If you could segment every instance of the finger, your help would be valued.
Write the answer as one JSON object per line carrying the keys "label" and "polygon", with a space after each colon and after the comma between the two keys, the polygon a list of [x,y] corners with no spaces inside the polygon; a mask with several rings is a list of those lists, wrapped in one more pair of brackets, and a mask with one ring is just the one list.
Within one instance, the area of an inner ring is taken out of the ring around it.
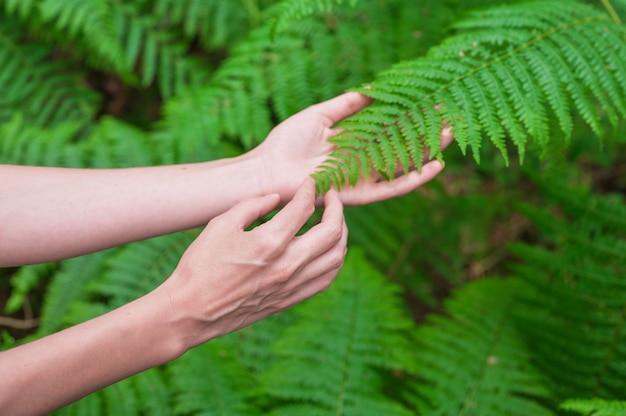
{"label": "finger", "polygon": [[307,177],[302,183],[294,195],[293,199],[269,221],[258,228],[259,231],[283,237],[291,237],[295,235],[306,222],[316,209],[314,204],[316,196],[315,184],[312,178]]}
{"label": "finger", "polygon": [[349,92],[310,107],[310,111],[316,112],[323,117],[323,124],[329,128],[341,120],[358,112],[364,108],[372,102],[372,99],[356,92]]}
{"label": "finger", "polygon": [[412,191],[430,181],[442,171],[444,166],[438,161],[434,160],[423,165],[421,172],[416,171],[412,171],[405,175],[391,181],[383,181],[373,184],[367,193],[367,200],[363,201],[343,201],[350,204],[354,202],[360,204],[376,202],[404,195]]}
{"label": "finger", "polygon": [[267,214],[277,207],[280,202],[280,194],[271,194],[260,197],[248,199],[238,203],[229,210],[212,220],[209,224],[216,225],[238,230],[243,230],[256,220]]}
{"label": "finger", "polygon": [[343,205],[336,191],[331,189],[324,197],[325,209],[320,223],[314,226],[301,236],[295,239],[289,250],[300,257],[302,257],[302,264],[306,263],[319,256],[336,246],[342,239],[347,240],[347,231],[343,214]]}
{"label": "finger", "polygon": [[337,272],[343,265],[347,251],[348,230],[344,221],[341,226],[341,236],[330,248],[306,261],[289,282],[286,289],[291,290],[296,290],[295,288],[306,283],[307,281],[315,279],[330,272]]}
{"label": "finger", "polygon": [[441,149],[444,150],[454,139],[452,129],[453,128],[449,126],[445,126],[442,130],[441,135]]}

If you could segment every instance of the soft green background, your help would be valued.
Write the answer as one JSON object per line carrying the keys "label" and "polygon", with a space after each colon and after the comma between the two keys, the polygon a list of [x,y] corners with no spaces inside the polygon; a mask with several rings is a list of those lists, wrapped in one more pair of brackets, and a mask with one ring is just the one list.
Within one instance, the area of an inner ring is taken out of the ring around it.
{"label": "soft green background", "polygon": [[[513,153],[508,168],[496,150],[485,141],[479,166],[453,144],[446,152],[446,172],[429,185],[405,197],[345,211],[350,230],[350,253],[335,284],[326,292],[289,311],[192,350],[177,361],[116,384],[58,412],[79,415],[216,415],[272,414],[279,415],[535,415],[563,413],[558,404],[569,398],[625,399],[626,371],[626,208],[623,197],[626,186],[624,122],[598,137],[577,117],[568,147],[557,137],[541,152],[529,147],[522,167]],[[397,62],[418,57],[453,34],[449,26],[473,8],[520,2],[477,0],[0,0],[0,162],[75,167],[119,167],[209,160],[239,154],[260,143],[275,124],[307,106],[369,81]],[[0,304],[11,323],[0,328],[4,349],[77,323],[141,296],[167,277],[199,230],[190,230],[63,262],[0,270]],[[30,323],[39,318],[37,326],[19,330],[14,322]],[[612,2],[623,18],[626,4],[621,0]],[[588,1],[601,10],[601,1]]]}

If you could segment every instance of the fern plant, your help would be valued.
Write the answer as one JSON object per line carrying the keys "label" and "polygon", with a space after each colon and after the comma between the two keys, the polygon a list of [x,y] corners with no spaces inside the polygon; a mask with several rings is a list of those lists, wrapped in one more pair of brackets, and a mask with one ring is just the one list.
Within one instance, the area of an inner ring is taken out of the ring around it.
{"label": "fern plant", "polygon": [[622,26],[612,21],[607,14],[592,7],[574,2],[540,1],[492,8],[475,12],[454,26],[459,32],[417,60],[403,62],[380,74],[375,81],[355,90],[376,99],[373,105],[342,124],[347,129],[332,140],[338,146],[315,175],[320,192],[327,190],[333,184],[339,188],[347,182],[353,184],[362,176],[378,170],[386,178],[394,178],[399,166],[406,173],[413,166],[420,167],[427,154],[432,158],[442,158],[440,147],[440,132],[445,125],[453,126],[456,141],[464,152],[468,146],[477,160],[483,138],[490,139],[508,161],[507,138],[516,146],[522,160],[528,144],[544,149],[557,131],[550,121],[555,118],[566,142],[572,133],[572,113],[575,109],[600,137],[603,133],[601,109],[614,127],[625,114],[626,78],[626,45]]}

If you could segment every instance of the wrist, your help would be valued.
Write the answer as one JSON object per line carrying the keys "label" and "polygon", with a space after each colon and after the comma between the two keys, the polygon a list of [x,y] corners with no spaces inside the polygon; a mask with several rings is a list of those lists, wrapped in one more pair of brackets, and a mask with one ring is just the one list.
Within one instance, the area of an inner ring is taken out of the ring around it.
{"label": "wrist", "polygon": [[164,289],[163,284],[142,298],[151,305],[148,309],[152,311],[151,315],[154,320],[155,326],[152,327],[146,326],[147,331],[152,334],[147,334],[148,339],[154,334],[157,334],[155,341],[155,358],[160,361],[159,365],[175,360],[181,356],[193,346],[189,338],[193,333],[190,329],[188,324],[185,324],[180,308],[175,304],[169,291]]}

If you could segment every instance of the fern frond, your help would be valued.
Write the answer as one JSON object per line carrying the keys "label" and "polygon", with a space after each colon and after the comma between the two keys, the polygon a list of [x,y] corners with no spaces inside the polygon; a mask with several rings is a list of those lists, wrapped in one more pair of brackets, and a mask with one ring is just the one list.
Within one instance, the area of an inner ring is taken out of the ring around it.
{"label": "fern frond", "polygon": [[461,284],[469,273],[478,272],[478,276],[471,274],[472,278],[485,274],[484,268],[472,266],[482,264],[486,258],[493,258],[494,254],[505,250],[498,248],[494,250],[490,238],[496,223],[501,221],[509,202],[505,195],[481,195],[477,189],[467,195],[450,195],[434,182],[421,189],[425,192],[413,193],[386,201],[359,207],[346,207],[345,213],[346,221],[350,230],[349,244],[361,246],[370,262],[389,278],[408,288],[418,299],[431,307],[438,307],[440,302],[439,296],[444,288]]}
{"label": "fern frond", "polygon": [[0,126],[0,163],[9,164],[40,165],[51,166],[80,167],[84,166],[84,158],[73,142],[82,123],[62,123],[52,128],[44,129],[36,127],[26,127],[27,122],[18,112],[8,122]]}
{"label": "fern frond", "polygon": [[[601,115],[605,114],[613,126],[626,115],[626,86],[623,69],[626,62],[626,44],[622,27],[612,22],[609,16],[587,5],[549,0],[527,2],[475,12],[454,26],[462,32],[447,39],[421,58],[401,63],[380,74],[374,82],[356,90],[375,99],[375,103],[343,123],[344,131],[332,140],[337,146],[329,158],[342,161],[341,167],[325,161],[314,175],[321,192],[344,182],[354,183],[360,178],[353,173],[360,170],[352,165],[369,165],[391,179],[399,162],[406,172],[413,164],[419,169],[423,162],[421,156],[427,149],[431,157],[440,158],[439,133],[443,124],[452,126],[459,145],[464,152],[468,146],[477,160],[483,137],[489,138],[507,159],[506,138],[510,139],[523,159],[526,146],[531,143],[544,150],[554,129],[549,120],[554,117],[567,141],[571,135],[571,113],[576,110],[599,137],[603,135]],[[390,144],[398,133],[408,148],[411,163],[407,163],[406,150]],[[376,154],[388,154],[393,158],[382,164]]]}
{"label": "fern frond", "polygon": [[122,43],[125,54],[125,62],[131,67],[138,71],[140,84],[145,87],[156,84],[161,95],[165,98],[175,95],[187,87],[198,85],[210,71],[209,67],[200,60],[195,58],[188,53],[189,43],[178,38],[176,34],[169,31],[162,27],[159,17],[144,13],[142,9],[131,3],[121,3],[114,11],[114,17],[117,31]]}
{"label": "fern frond", "polygon": [[302,319],[287,329],[273,347],[277,359],[270,369],[261,376],[261,389],[282,403],[267,413],[272,415],[305,414],[384,415],[406,415],[411,414],[398,403],[383,394],[381,369],[396,369],[405,370],[411,367],[411,347],[406,338],[406,331],[412,327],[412,323],[404,313],[398,287],[385,281],[383,276],[373,271],[358,250],[352,250],[348,255],[345,265],[333,286],[329,291],[295,309]]}
{"label": "fern frond", "polygon": [[19,20],[0,12],[0,88],[2,92],[0,99],[0,124],[9,120],[17,113],[21,113],[28,126],[53,126],[61,123],[74,121],[84,124],[91,121],[97,110],[100,99],[99,95],[83,86],[84,76],[71,70],[62,60],[53,58],[54,50],[52,46],[42,42],[29,42],[26,28]]}
{"label": "fern frond", "polygon": [[142,241],[128,245],[118,250],[115,254],[108,257],[108,266],[105,272],[101,274],[101,278],[91,283],[86,291],[93,296],[108,299],[108,308],[115,308],[139,298],[152,290],[166,279],[172,273],[185,250],[197,235],[197,230],[177,233]]}
{"label": "fern frond", "polygon": [[176,405],[174,409],[176,414],[211,415],[227,415],[238,416],[259,414],[257,410],[250,404],[247,392],[251,392],[255,385],[255,380],[238,362],[229,346],[218,341],[212,341],[187,352],[184,356],[173,362],[167,369],[173,383],[174,397]]}
{"label": "fern frond", "polygon": [[272,29],[276,32],[283,30],[291,24],[305,17],[321,13],[328,13],[332,12],[334,5],[339,4],[348,3],[353,7],[357,4],[359,0],[298,0],[284,0],[271,10],[274,20]]}
{"label": "fern frond", "polygon": [[152,2],[151,11],[160,18],[164,25],[179,27],[187,40],[192,41],[196,38],[206,50],[214,50],[232,45],[246,35],[250,27],[258,23],[260,12],[257,5],[252,2],[213,0],[157,0]]}
{"label": "fern frond", "polygon": [[160,155],[156,150],[158,142],[154,137],[140,129],[120,120],[110,117],[103,117],[92,129],[87,137],[81,141],[79,151],[88,162],[88,166],[94,168],[117,168],[155,165],[161,162]]}
{"label": "fern frond", "polygon": [[598,399],[568,399],[560,405],[561,409],[587,416],[620,416],[626,414],[626,401],[610,401]]}
{"label": "fern frond", "polygon": [[514,251],[524,260],[523,264],[513,266],[516,275],[528,282],[535,289],[519,309],[520,322],[527,337],[532,339],[536,365],[550,379],[556,403],[571,397],[617,399],[623,397],[622,383],[626,375],[623,363],[626,358],[626,349],[622,348],[626,340],[626,284],[623,277],[626,272],[626,240],[624,231],[604,222],[604,218],[617,218],[617,213],[624,211],[625,203],[605,198],[587,196],[579,199],[579,205],[586,206],[570,217],[557,216],[545,210],[526,208],[522,210],[541,229],[549,248],[557,246],[558,250],[522,244],[513,245]]}
{"label": "fern frond", "polygon": [[164,416],[173,414],[172,395],[166,382],[165,375],[161,368],[153,368],[83,398],[53,413],[54,416],[80,416],[84,415],[97,416],[114,415],[121,414],[131,416],[151,415]]}
{"label": "fern frond", "polygon": [[553,414],[539,403],[549,394],[539,373],[531,364],[531,356],[521,336],[515,329],[513,312],[524,286],[520,281],[513,279],[484,279],[473,283],[465,285],[446,301],[445,312],[447,316],[431,315],[416,334],[417,344],[415,356],[419,370],[419,380],[411,387],[412,393],[405,396],[420,414],[437,415],[469,415],[473,414],[498,415],[547,415]]}
{"label": "fern frond", "polygon": [[43,263],[45,264],[40,264],[21,267],[11,278],[11,285],[12,289],[11,294],[5,305],[4,309],[6,313],[12,313],[24,307],[24,302],[30,291],[46,277],[47,277],[56,269],[57,265],[56,263]]}
{"label": "fern frond", "polygon": [[284,330],[298,321],[298,317],[291,308],[278,314],[272,315],[252,325],[222,337],[220,341],[229,346],[239,363],[250,372],[254,374],[259,374],[265,371],[274,363],[276,356],[271,352],[270,345],[281,337]]}
{"label": "fern frond", "polygon": [[[57,31],[63,34],[65,39],[74,39],[76,43],[84,46],[89,51],[82,54],[91,65],[119,74],[125,80],[131,80],[132,68],[125,61],[122,46],[118,38],[114,21],[113,5],[108,0],[71,0],[67,1],[51,0],[43,0],[38,5],[37,14],[44,22],[48,23]],[[47,27],[37,29],[42,32],[49,29]]]}
{"label": "fern frond", "polygon": [[4,3],[5,9],[8,13],[17,15],[22,18],[26,18],[32,14],[34,9],[37,2],[36,0],[5,0]]}
{"label": "fern frond", "polygon": [[79,322],[66,322],[66,314],[69,309],[72,302],[85,299],[85,289],[89,282],[97,278],[104,266],[107,256],[110,255],[110,251],[102,251],[102,252],[80,257],[63,262],[57,273],[55,273],[48,287],[46,296],[41,315],[41,323],[37,333],[38,336],[45,336],[64,328],[67,325],[77,324]]}

